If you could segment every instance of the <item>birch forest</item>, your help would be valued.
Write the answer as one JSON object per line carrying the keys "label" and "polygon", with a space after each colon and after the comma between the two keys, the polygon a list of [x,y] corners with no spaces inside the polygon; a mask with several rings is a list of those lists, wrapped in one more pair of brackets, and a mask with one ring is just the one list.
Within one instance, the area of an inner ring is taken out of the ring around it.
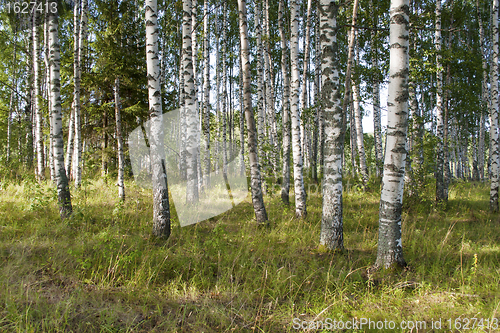
{"label": "birch forest", "polygon": [[499,198],[500,175],[499,116],[499,0],[471,0],[141,0],[0,0],[0,284],[0,331],[12,332],[253,332],[336,331],[373,332],[500,331],[500,226]]}

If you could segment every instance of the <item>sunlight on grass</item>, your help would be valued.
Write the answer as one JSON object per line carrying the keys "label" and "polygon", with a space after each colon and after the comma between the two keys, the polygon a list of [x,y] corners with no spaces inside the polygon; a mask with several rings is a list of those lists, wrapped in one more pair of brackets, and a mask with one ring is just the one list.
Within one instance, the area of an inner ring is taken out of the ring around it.
{"label": "sunlight on grass", "polygon": [[1,242],[0,251],[2,261],[0,281],[4,287],[0,292],[2,318],[0,328],[9,331],[100,331],[217,332],[226,330],[276,332],[293,331],[293,317],[305,320],[368,318],[375,320],[415,319],[429,322],[437,318],[478,317],[499,317],[500,272],[498,268],[500,235],[499,216],[488,212],[488,185],[479,183],[456,183],[450,187],[450,200],[446,207],[435,207],[432,201],[406,202],[403,217],[403,248],[410,269],[395,275],[382,273],[368,274],[367,270],[375,260],[377,248],[379,191],[348,187],[344,194],[344,226],[346,251],[339,253],[322,252],[318,249],[321,215],[321,194],[313,191],[308,195],[308,217],[303,220],[294,219],[294,208],[282,206],[277,192],[266,196],[265,201],[271,224],[270,228],[260,228],[255,221],[249,197],[230,211],[200,223],[180,228],[173,206],[172,235],[167,242],[159,242],[151,237],[151,192],[127,182],[127,201],[119,203],[115,185],[97,180],[85,182],[81,189],[72,192],[74,211],[72,218],[60,221],[55,193],[49,182],[39,185],[29,181],[5,185],[0,193]]}

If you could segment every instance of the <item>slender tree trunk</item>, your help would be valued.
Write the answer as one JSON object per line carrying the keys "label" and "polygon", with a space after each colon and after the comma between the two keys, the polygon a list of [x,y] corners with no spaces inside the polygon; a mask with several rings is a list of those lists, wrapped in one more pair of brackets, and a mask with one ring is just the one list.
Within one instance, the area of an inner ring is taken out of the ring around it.
{"label": "slender tree trunk", "polygon": [[[75,72],[75,131],[74,153],[73,172],[75,187],[79,188],[81,184],[82,162],[82,148],[81,123],[80,87],[82,67],[85,51],[85,45],[87,30],[87,16],[88,0],[82,0],[81,7],[81,18],[79,22],[79,30],[78,35],[79,39],[78,46],[78,65]],[[77,94],[79,98],[76,98]]]}
{"label": "slender tree trunk", "polygon": [[[46,74],[46,85],[47,101],[49,113],[49,127],[52,127],[52,121],[50,115],[52,109],[51,98],[51,94],[50,69],[49,48],[49,35],[48,12],[46,18],[44,22],[44,40],[45,50],[44,55]],[[56,182],[56,176],[54,158],[54,141],[51,134],[49,137],[48,141],[49,151],[49,164],[51,180],[55,185]]]}
{"label": "slender tree trunk", "polygon": [[301,147],[300,120],[299,111],[299,68],[298,63],[299,51],[298,46],[299,4],[297,0],[292,0],[290,4],[291,8],[291,95],[291,117],[292,139],[292,145],[294,169],[295,208],[296,207],[295,213],[296,217],[305,218],[307,214],[306,203],[306,196],[303,178],[303,157]]}
{"label": "slender tree trunk", "polygon": [[115,80],[114,94],[115,104],[116,133],[117,140],[118,162],[118,177],[117,182],[119,199],[123,201],[125,200],[124,177],[124,164],[123,141],[121,119],[121,103],[120,99],[119,86],[120,82],[118,77],[116,77]]}
{"label": "slender tree trunk", "polygon": [[[34,112],[36,119],[35,140],[36,144],[37,166],[37,177],[39,181],[45,180],[44,159],[43,130],[42,132],[43,124],[43,119],[40,104],[40,60],[39,56],[40,52],[39,35],[39,20],[36,10],[33,16],[33,55],[34,81]],[[10,114],[9,116],[9,123],[10,121]]]}
{"label": "slender tree trunk", "polygon": [[[351,72],[354,53],[354,47],[355,37],[358,5],[359,0],[354,0],[353,7],[353,13],[349,38],[347,64],[345,79],[344,95],[342,107],[343,123],[343,134],[345,134],[347,122],[347,108],[349,103],[351,99]],[[352,148],[351,153],[352,155]],[[353,168],[354,170],[354,163]],[[352,127],[351,130],[352,133]]]}
{"label": "slender tree trunk", "polygon": [[257,156],[257,140],[254,116],[253,115],[251,95],[250,68],[247,22],[246,0],[238,0],[239,18],[239,26],[241,45],[241,60],[243,67],[243,79],[244,101],[245,114],[247,123],[248,139],[248,146],[251,177],[251,184],[252,200],[257,222],[264,223],[268,220],[267,213],[264,204],[262,193],[260,169]]}
{"label": "slender tree trunk", "polygon": [[68,128],[68,138],[66,150],[65,167],[66,172],[67,170],[67,176],[69,181],[71,178],[71,169],[72,155],[74,148],[73,149],[74,139],[74,108],[72,108],[70,112],[70,116]]}
{"label": "slender tree trunk", "polygon": [[498,206],[499,174],[499,145],[498,122],[499,103],[498,100],[498,68],[499,46],[499,30],[498,26],[499,6],[499,0],[493,0],[493,7],[492,11],[493,19],[492,29],[493,43],[493,49],[492,56],[490,84],[491,90],[491,94],[490,127],[490,147],[491,169],[490,209],[493,212],[498,212]]}
{"label": "slender tree trunk", "polygon": [[270,43],[269,12],[269,0],[265,0],[264,13],[265,25],[264,23],[265,31],[265,51],[264,62],[266,74],[266,79],[265,84],[266,90],[267,112],[268,120],[269,118],[271,149],[271,159],[272,169],[275,179],[276,175],[278,159],[278,150],[277,128],[275,116],[275,107],[274,82],[273,63],[271,55]]}
{"label": "slender tree trunk", "polygon": [[194,63],[192,57],[192,42],[191,27],[192,4],[191,0],[183,0],[183,55],[182,64],[184,76],[184,113],[186,121],[186,170],[187,182],[186,201],[189,203],[195,203],[199,201],[197,170],[197,148],[199,144],[198,136],[198,131],[197,102],[195,93],[193,69]]}
{"label": "slender tree trunk", "polygon": [[[61,103],[60,90],[60,48],[58,34],[58,14],[49,11],[49,33],[48,37],[49,49],[50,76],[51,124],[51,135],[53,143],[55,175],[60,213],[61,218],[64,219],[70,216],[72,212],[71,198],[66,173],[64,166],[64,147],[62,125]],[[52,0],[51,3],[55,3],[55,0]]]}
{"label": "slender tree trunk", "polygon": [[[320,56],[321,52],[320,42],[319,15],[320,17],[319,8],[319,1],[317,1],[317,7],[315,27],[315,73],[314,88],[315,102],[314,102],[316,110],[314,117],[313,136],[312,142],[311,175],[314,182],[318,184],[318,155],[320,155],[319,164],[321,169],[320,173],[323,174],[322,170],[323,130],[323,122],[321,118],[322,116],[322,111],[320,105],[320,96],[321,60]],[[319,148],[318,146],[318,136],[319,138]],[[318,148],[320,153],[318,154]]]}
{"label": "slender tree trunk", "polygon": [[222,92],[222,153],[223,173],[223,177],[227,183],[227,165],[228,161],[227,156],[227,98],[227,63],[226,59],[227,47],[227,35],[226,31],[227,29],[226,22],[227,8],[227,4],[225,1],[223,5],[222,36],[223,41],[222,50],[222,76],[223,74],[222,83],[223,87]]}
{"label": "slender tree trunk", "polygon": [[258,139],[258,154],[259,162],[263,169],[264,177],[266,173],[266,166],[265,153],[263,147],[265,142],[264,107],[264,102],[263,63],[262,37],[261,26],[261,16],[260,5],[261,1],[257,1],[255,4],[255,22],[257,50],[256,61],[257,59],[257,115],[258,123],[257,121]]}
{"label": "slender tree trunk", "polygon": [[323,110],[325,123],[325,143],[324,148],[325,158],[324,171],[322,183],[322,195],[323,199],[320,244],[331,250],[343,249],[343,233],[342,174],[343,134],[342,136],[343,119],[340,96],[340,85],[338,61],[337,27],[336,22],[338,7],[335,0],[320,0],[318,8],[320,17],[321,65],[322,74],[321,101],[321,106]]}
{"label": "slender tree trunk", "polygon": [[153,235],[157,237],[168,238],[170,234],[170,212],[166,171],[163,147],[162,104],[161,98],[160,73],[158,54],[157,0],[146,0],[145,12],[146,30],[146,45],[147,67],[149,101],[150,133],[149,141],[150,145],[152,174],[153,194]]}
{"label": "slender tree trunk", "polygon": [[[354,77],[352,89],[353,93],[353,101],[356,131],[356,138],[357,148],[360,164],[360,168],[363,184],[366,185],[368,181],[368,170],[364,146],[364,136],[362,122],[362,118],[360,104],[360,98],[359,85],[356,81]],[[356,35],[356,41],[355,43],[357,51],[356,50],[357,57],[355,58],[359,58],[359,48]],[[356,59],[356,63],[358,63],[360,59]]]}
{"label": "slender tree trunk", "polygon": [[376,173],[377,177],[381,175],[383,171],[383,154],[382,145],[381,122],[380,93],[380,86],[378,58],[378,54],[376,35],[376,30],[378,26],[378,16],[375,7],[373,7],[373,1],[370,0],[369,6],[373,9],[373,26],[374,30],[371,30],[370,46],[371,50],[371,65],[375,72],[372,78],[372,96],[373,110],[374,132],[375,159],[376,167]]}
{"label": "slender tree trunk", "polygon": [[283,102],[282,106],[283,146],[283,162],[281,196],[282,202],[287,205],[289,205],[290,175],[290,118],[289,114],[290,102],[290,87],[289,76],[287,68],[288,61],[287,56],[288,54],[286,36],[284,32],[284,7],[283,0],[280,0],[279,4],[278,19],[279,29],[281,41],[281,49],[282,53],[281,64],[281,68],[283,80]]}
{"label": "slender tree trunk", "polygon": [[108,172],[107,156],[108,142],[108,136],[107,132],[108,122],[107,110],[105,107],[103,117],[103,137],[101,145],[102,150],[101,161],[101,177],[105,178]]}
{"label": "slender tree trunk", "polygon": [[488,83],[488,76],[486,59],[484,41],[485,40],[483,23],[479,4],[479,0],[477,0],[476,3],[478,13],[478,17],[480,36],[480,50],[481,52],[483,81],[482,82],[482,97],[480,121],[479,125],[478,162],[479,176],[481,181],[485,180],[484,179],[485,159],[485,115],[488,111],[489,102]]}
{"label": "slender tree trunk", "polygon": [[436,120],[437,124],[436,131],[437,140],[436,153],[436,201],[447,201],[447,194],[444,176],[445,159],[444,142],[444,130],[445,124],[443,104],[443,79],[441,58],[442,60],[441,51],[441,0],[436,0],[435,42],[437,74],[436,85],[437,89],[436,96]]}
{"label": "slender tree trunk", "polygon": [[407,266],[403,256],[401,233],[401,217],[404,186],[405,162],[407,153],[406,149],[408,116],[408,83],[409,61],[409,0],[391,0],[390,11],[390,61],[388,95],[388,117],[386,150],[380,203],[378,249],[375,268],[388,268],[392,266]]}
{"label": "slender tree trunk", "polygon": [[[245,176],[244,148],[244,136],[245,124],[244,126],[245,118],[245,114],[243,94],[243,69],[241,55],[239,58],[240,71],[239,78],[239,95],[240,117],[240,172],[240,176]],[[240,50],[241,48],[241,41],[240,43]]]}
{"label": "slender tree trunk", "polygon": [[307,143],[306,144],[307,136],[305,110],[308,106],[307,82],[308,84],[307,72],[309,63],[310,45],[311,11],[312,13],[312,0],[307,0],[307,13],[305,25],[304,44],[304,54],[303,69],[302,84],[300,92],[301,94],[300,100],[302,104],[301,105],[300,112],[302,119],[300,128],[301,138],[301,146],[303,157],[303,161],[307,164],[308,160],[307,158],[310,154]]}
{"label": "slender tree trunk", "polygon": [[210,173],[211,169],[210,154],[210,63],[209,40],[209,36],[208,25],[209,21],[208,6],[208,0],[204,0],[204,62],[205,60],[204,69],[204,88],[203,103],[204,111],[203,109],[204,121],[205,147],[205,157],[204,162],[205,166],[204,177],[204,185],[207,189],[210,185]]}

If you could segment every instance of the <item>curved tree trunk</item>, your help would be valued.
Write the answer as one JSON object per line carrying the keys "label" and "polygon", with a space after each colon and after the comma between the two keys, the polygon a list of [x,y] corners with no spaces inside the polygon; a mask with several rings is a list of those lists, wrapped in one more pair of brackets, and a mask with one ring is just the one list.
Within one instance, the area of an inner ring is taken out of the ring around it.
{"label": "curved tree trunk", "polygon": [[157,0],[146,0],[145,12],[146,30],[146,45],[147,67],[149,106],[150,130],[150,139],[149,137],[152,174],[153,196],[153,235],[157,237],[168,238],[170,234],[170,215],[167,178],[164,157],[163,144],[162,107],[160,77],[160,70],[158,54],[158,37],[157,14]]}
{"label": "curved tree trunk", "polygon": [[70,216],[72,212],[71,198],[64,162],[64,147],[62,125],[61,103],[60,90],[60,48],[58,34],[58,18],[57,13],[49,12],[49,22],[48,27],[49,31],[48,40],[49,45],[50,83],[50,91],[51,109],[50,113],[51,121],[51,135],[53,143],[55,178],[57,190],[60,213],[61,218],[64,219]]}
{"label": "curved tree trunk", "polygon": [[403,256],[403,252],[401,236],[401,215],[404,186],[405,160],[407,156],[406,146],[408,118],[408,83],[409,61],[409,0],[391,0],[390,15],[390,62],[388,94],[388,114],[387,137],[379,216],[379,231],[377,256],[375,267],[388,268],[392,266],[406,266]]}
{"label": "curved tree trunk", "polygon": [[336,20],[338,8],[336,1],[332,0],[320,0],[318,8],[320,17],[321,63],[322,76],[321,99],[321,108],[323,109],[325,125],[325,143],[324,148],[325,160],[322,187],[322,193],[323,199],[320,244],[331,250],[343,249],[343,239],[342,168],[343,141],[342,131],[343,121],[340,94],[340,85],[338,63],[338,47],[336,35],[337,31]]}
{"label": "curved tree trunk", "polygon": [[303,158],[301,146],[300,120],[299,111],[299,67],[298,63],[299,51],[298,46],[299,5],[298,0],[292,0],[290,5],[291,7],[291,90],[291,117],[292,139],[292,145],[294,169],[295,212],[296,217],[303,218],[307,216],[306,203],[306,196],[303,178]]}
{"label": "curved tree trunk", "polygon": [[241,60],[243,67],[243,75],[244,107],[247,124],[248,138],[248,145],[251,179],[251,184],[252,200],[257,222],[264,223],[268,220],[267,213],[264,204],[262,193],[260,169],[257,156],[257,136],[252,107],[251,93],[250,70],[249,50],[247,20],[246,0],[238,0],[239,18],[239,26],[241,45]]}

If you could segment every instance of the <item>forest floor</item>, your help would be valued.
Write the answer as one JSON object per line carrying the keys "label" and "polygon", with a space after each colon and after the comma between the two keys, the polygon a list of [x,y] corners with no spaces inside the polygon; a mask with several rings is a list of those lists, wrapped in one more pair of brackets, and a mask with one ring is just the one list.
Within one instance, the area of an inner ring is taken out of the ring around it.
{"label": "forest floor", "polygon": [[63,221],[59,218],[55,191],[49,182],[39,185],[32,180],[0,185],[0,331],[27,332],[292,332],[309,328],[313,331],[337,331],[342,324],[349,332],[388,331],[407,332],[437,332],[441,321],[442,331],[462,331],[475,332],[500,330],[500,216],[489,212],[489,188],[487,183],[456,182],[451,185],[448,205],[434,205],[431,183],[420,201],[405,199],[402,227],[404,255],[409,266],[407,270],[369,274],[367,270],[376,260],[380,190],[362,191],[348,185],[344,195],[344,220],[345,252],[325,253],[318,248],[321,216],[321,192],[308,194],[308,217],[304,220],[294,219],[294,209],[282,205],[278,195],[265,197],[271,228],[257,227],[249,197],[235,208],[215,218],[181,228],[174,212],[172,234],[166,242],[151,238],[152,191],[139,188],[127,181],[125,204],[118,204],[115,181],[84,181],[81,190],[71,192],[74,212],[71,218]]}

